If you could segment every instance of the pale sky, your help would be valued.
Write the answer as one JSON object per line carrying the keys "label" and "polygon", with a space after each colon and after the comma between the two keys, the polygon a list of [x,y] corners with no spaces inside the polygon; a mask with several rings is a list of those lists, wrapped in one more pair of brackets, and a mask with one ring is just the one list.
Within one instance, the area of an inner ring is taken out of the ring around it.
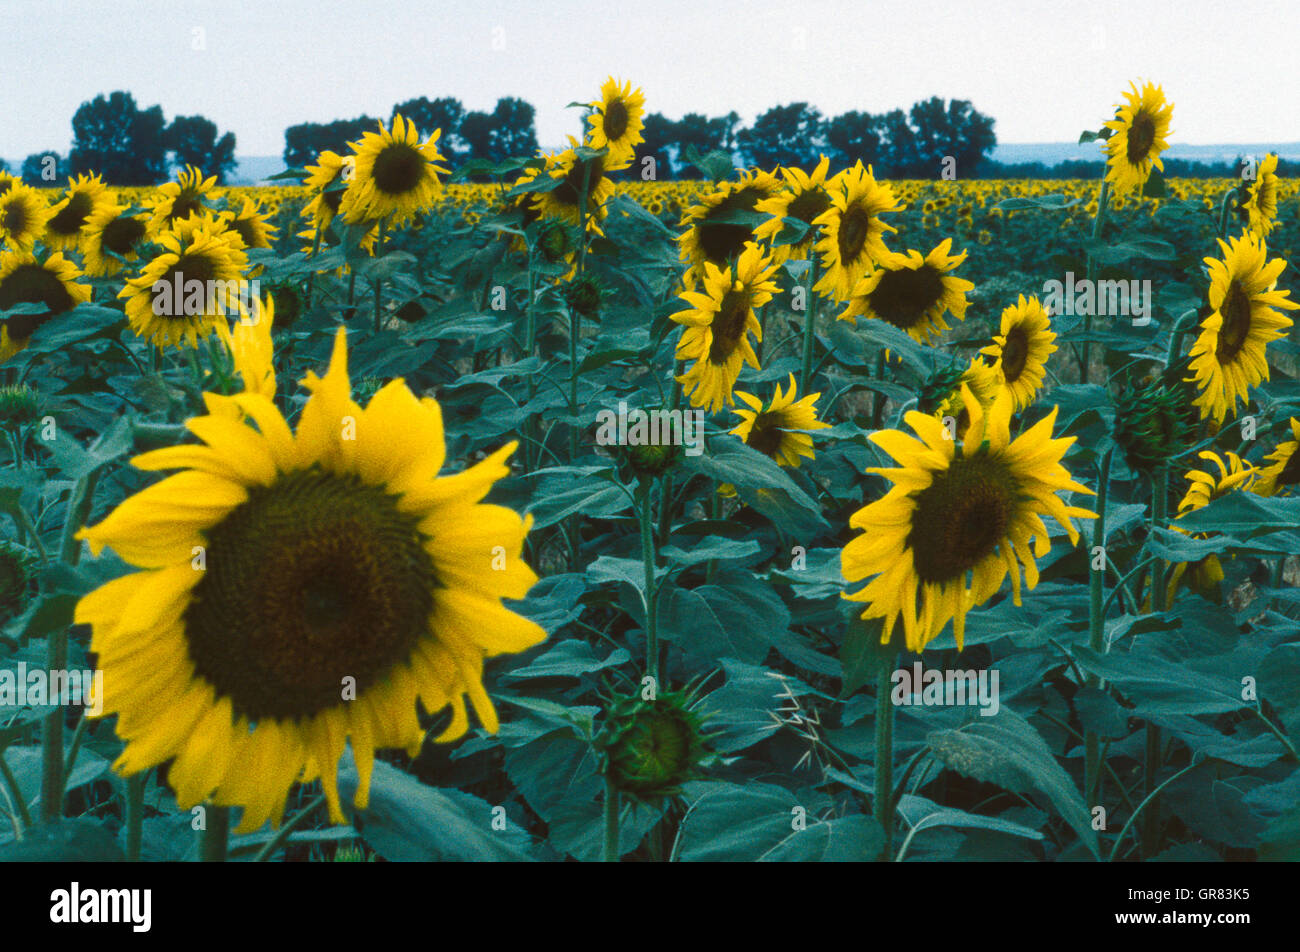
{"label": "pale sky", "polygon": [[386,118],[393,104],[417,96],[456,96],[470,109],[490,110],[499,96],[518,95],[536,106],[539,142],[556,147],[578,128],[578,112],[565,104],[594,98],[608,74],[630,79],[645,91],[648,109],[675,118],[692,111],[721,116],[733,108],[747,121],[771,105],[807,100],[828,116],[852,109],[881,112],[934,95],[968,99],[993,118],[1000,143],[1067,141],[1107,120],[1130,80],[1153,79],[1175,104],[1171,141],[1195,144],[1300,140],[1300,102],[1295,75],[1300,38],[1300,3],[1295,0],[1127,0],[1020,0],[913,3],[836,0],[686,0],[509,2],[385,0],[376,3],[329,0],[0,0],[0,155],[13,160],[50,147],[64,154],[71,144],[71,117],[81,102],[116,89],[129,90],[143,108],[160,103],[166,116],[203,114],[236,135],[239,155],[280,155],[287,125],[366,115]]}

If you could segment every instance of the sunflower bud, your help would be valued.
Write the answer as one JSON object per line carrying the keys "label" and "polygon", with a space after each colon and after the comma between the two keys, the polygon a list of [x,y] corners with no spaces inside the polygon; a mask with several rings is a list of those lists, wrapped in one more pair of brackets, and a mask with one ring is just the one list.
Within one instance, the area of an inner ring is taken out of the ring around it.
{"label": "sunflower bud", "polygon": [[680,462],[683,455],[682,447],[675,444],[643,444],[627,446],[624,450],[624,463],[631,474],[641,479],[652,479],[662,475],[672,469]]}
{"label": "sunflower bud", "polygon": [[536,248],[541,257],[551,264],[559,264],[565,261],[568,256],[576,251],[576,247],[569,230],[566,226],[557,221],[552,221],[542,224],[537,237]]}
{"label": "sunflower bud", "polygon": [[291,283],[285,283],[270,286],[269,291],[273,301],[275,317],[275,325],[278,330],[292,325],[302,313],[303,301],[296,287]]}
{"label": "sunflower bud", "polygon": [[918,393],[918,411],[927,415],[935,413],[959,387],[966,368],[953,364],[934,372],[922,385]]}
{"label": "sunflower bud", "polygon": [[621,697],[612,701],[605,711],[602,727],[595,740],[603,772],[617,790],[636,800],[648,802],[678,794],[682,784],[697,777],[708,753],[700,716],[689,708],[685,692],[661,692],[655,700],[646,701],[636,697]]}
{"label": "sunflower bud", "polygon": [[0,427],[9,427],[36,422],[39,414],[38,394],[25,384],[12,385],[0,386]]}
{"label": "sunflower bud", "polygon": [[603,293],[600,283],[590,276],[583,275],[563,286],[563,293],[564,297],[570,308],[582,316],[590,318],[598,312],[602,301]]}
{"label": "sunflower bud", "polygon": [[26,548],[8,540],[0,540],[0,613],[4,613],[16,615],[25,609],[34,579],[34,574],[38,561],[36,554]]}
{"label": "sunflower bud", "polygon": [[1185,454],[1192,439],[1196,418],[1195,408],[1181,385],[1156,378],[1146,382],[1126,387],[1117,400],[1117,422],[1115,438],[1124,450],[1128,464],[1134,470],[1148,474],[1158,467],[1174,462]]}

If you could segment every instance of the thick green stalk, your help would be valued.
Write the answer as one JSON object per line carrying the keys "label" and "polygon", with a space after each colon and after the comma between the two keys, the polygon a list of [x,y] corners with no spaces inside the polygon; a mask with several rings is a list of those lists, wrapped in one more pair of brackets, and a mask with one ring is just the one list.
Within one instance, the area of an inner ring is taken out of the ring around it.
{"label": "thick green stalk", "polygon": [[[1104,168],[1098,203],[1098,208],[1094,219],[1092,237],[1094,241],[1100,240],[1107,215],[1110,191],[1109,183],[1105,177],[1106,172]],[[1082,345],[1082,352],[1080,374],[1082,383],[1088,384],[1090,375],[1091,341],[1085,339]],[[1087,275],[1089,282],[1096,279],[1096,261],[1094,253],[1090,251],[1087,257]],[[1085,335],[1090,333],[1092,326],[1092,315],[1088,314],[1084,316],[1084,329]]]}
{"label": "thick green stalk", "polygon": [[[1162,741],[1160,728],[1149,722],[1146,726],[1143,790],[1149,801],[1153,796],[1156,788],[1156,778],[1161,766]],[[1152,525],[1165,528],[1167,520],[1167,472],[1162,466],[1152,475]],[[1155,854],[1160,830],[1160,812],[1158,804],[1154,803],[1143,818],[1142,839],[1144,855],[1148,857]],[[1158,559],[1152,564],[1151,603],[1153,612],[1161,612],[1167,609],[1167,598],[1164,561]]]}
{"label": "thick green stalk", "polygon": [[[310,309],[316,275],[314,269],[309,276],[305,292],[304,311]],[[314,235],[312,248],[310,256],[313,260],[317,257],[321,243],[323,228],[317,224]]]}
{"label": "thick green stalk", "polygon": [[[1092,651],[1100,653],[1104,647],[1104,613],[1103,594],[1105,574],[1105,563],[1100,569],[1090,564],[1093,556],[1090,551],[1089,604],[1089,644]],[[1094,730],[1085,730],[1085,801],[1089,806],[1096,805],[1099,797],[1100,769],[1100,739]],[[1105,526],[1109,473],[1113,450],[1107,450],[1100,463],[1097,496],[1097,506],[1098,518],[1094,521],[1093,548],[1102,547],[1104,561],[1105,557]],[[1101,682],[1098,676],[1090,673],[1086,680],[1088,686],[1099,687]]]}
{"label": "thick green stalk", "polygon": [[885,840],[883,856],[888,861],[892,856],[893,828],[893,814],[892,743],[894,711],[891,695],[893,664],[882,664],[877,676],[877,704],[875,730],[875,779],[873,805],[874,816],[884,830]]}
{"label": "thick green stalk", "polygon": [[659,651],[657,629],[655,579],[655,550],[653,533],[654,529],[652,499],[653,482],[644,482],[640,488],[640,504],[639,519],[644,575],[646,610],[646,673],[658,684],[658,673]]}
{"label": "thick green stalk", "polygon": [[619,830],[620,818],[619,793],[607,776],[605,790],[604,811],[603,862],[618,862],[620,857],[619,852]]}
{"label": "thick green stalk", "polygon": [[818,296],[813,289],[817,275],[817,256],[811,251],[809,257],[805,320],[804,324],[802,358],[799,386],[799,393],[801,397],[810,392],[814,349],[815,343]]}
{"label": "thick green stalk", "polygon": [[[873,396],[873,429],[881,429],[886,399],[884,392],[876,391]],[[886,358],[886,352],[882,350],[877,359],[874,378],[878,381],[883,381],[885,376]]]}
{"label": "thick green stalk", "polygon": [[227,858],[230,821],[230,808],[210,805],[206,809],[206,823],[200,839],[200,861],[205,862],[225,862]]}
{"label": "thick green stalk", "polygon": [[[378,335],[382,326],[382,279],[376,276],[374,283],[375,306],[374,311],[374,332]],[[381,220],[378,227],[378,235],[376,245],[376,259],[381,255],[385,236],[385,221]]]}

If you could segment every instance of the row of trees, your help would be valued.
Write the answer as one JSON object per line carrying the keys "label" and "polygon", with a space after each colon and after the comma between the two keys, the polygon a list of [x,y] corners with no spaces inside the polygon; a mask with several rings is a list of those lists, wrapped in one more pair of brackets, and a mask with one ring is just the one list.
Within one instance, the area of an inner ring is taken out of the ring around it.
{"label": "row of trees", "polygon": [[202,116],[176,116],[168,124],[158,104],[142,110],[129,92],[118,91],[83,103],[72,118],[73,142],[71,150],[66,158],[51,150],[29,155],[20,166],[23,180],[36,186],[62,184],[70,176],[92,171],[100,173],[108,184],[127,186],[155,184],[167,178],[171,170],[191,163],[222,181],[235,169],[236,137],[231,131],[220,135],[214,122]]}

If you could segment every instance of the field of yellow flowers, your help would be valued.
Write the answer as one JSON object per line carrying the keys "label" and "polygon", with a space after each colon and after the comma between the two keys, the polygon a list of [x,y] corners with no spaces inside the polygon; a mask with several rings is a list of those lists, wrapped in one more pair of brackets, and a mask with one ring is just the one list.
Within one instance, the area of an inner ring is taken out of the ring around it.
{"label": "field of yellow flowers", "polygon": [[1108,162],[1102,181],[881,180],[866,166],[738,170],[723,152],[699,158],[700,181],[647,181],[637,155],[645,97],[614,78],[587,107],[584,139],[557,153],[447,168],[433,131],[396,116],[351,146],[261,187],[221,187],[194,167],[157,189],[110,188],[92,174],[47,190],[0,175],[0,859],[954,860],[1300,859],[1300,352],[1294,327],[1300,186],[1260,155],[1230,181],[1165,179],[1161,163],[1173,107],[1157,85],[1136,85],[1084,135]]}

